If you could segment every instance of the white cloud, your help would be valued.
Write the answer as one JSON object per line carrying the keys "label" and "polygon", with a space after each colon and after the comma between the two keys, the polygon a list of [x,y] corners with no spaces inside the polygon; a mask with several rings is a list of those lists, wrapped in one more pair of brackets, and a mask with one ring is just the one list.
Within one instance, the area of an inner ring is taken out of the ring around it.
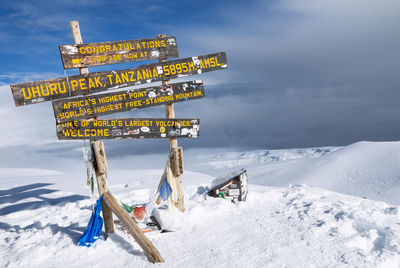
{"label": "white cloud", "polygon": [[[19,83],[28,82],[46,79],[55,78],[60,76],[60,74],[54,73],[42,73],[26,72],[22,73],[12,72],[8,72],[10,73],[6,73],[0,74],[0,82],[1,84],[14,83]],[[1,91],[5,90],[6,89],[2,88]]]}
{"label": "white cloud", "polygon": [[[2,84],[4,85],[0,85],[0,116],[1,120],[0,129],[0,147],[20,145],[33,145],[44,144],[57,141],[55,129],[55,121],[52,108],[51,103],[44,103],[26,106],[15,107],[13,97],[9,85]],[[44,74],[38,74],[30,73],[25,75],[15,73],[13,74],[0,75],[2,79],[6,78],[16,81],[26,81],[31,79],[36,80],[42,78]]]}

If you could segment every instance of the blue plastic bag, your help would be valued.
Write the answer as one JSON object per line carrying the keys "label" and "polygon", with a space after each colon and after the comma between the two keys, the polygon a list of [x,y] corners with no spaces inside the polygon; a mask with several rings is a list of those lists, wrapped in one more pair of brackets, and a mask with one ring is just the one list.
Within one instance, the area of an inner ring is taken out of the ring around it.
{"label": "blue plastic bag", "polygon": [[161,187],[160,188],[160,196],[163,201],[166,201],[171,194],[172,192],[172,190],[168,182],[167,178],[166,177]]}
{"label": "blue plastic bag", "polygon": [[102,207],[101,203],[103,199],[102,195],[96,202],[96,206],[93,212],[92,213],[90,220],[87,227],[85,231],[78,241],[78,245],[83,246],[90,247],[96,240],[100,238],[101,240],[101,233],[103,224],[103,220],[100,214]]}

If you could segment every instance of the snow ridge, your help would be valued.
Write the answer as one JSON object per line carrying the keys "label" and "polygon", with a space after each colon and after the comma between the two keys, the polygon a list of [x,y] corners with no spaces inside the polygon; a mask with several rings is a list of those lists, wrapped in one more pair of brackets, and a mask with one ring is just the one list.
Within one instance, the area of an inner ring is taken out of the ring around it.
{"label": "snow ridge", "polygon": [[323,147],[321,148],[291,149],[283,150],[259,150],[244,152],[230,152],[211,154],[207,154],[198,156],[197,159],[200,162],[199,165],[205,167],[209,167],[215,169],[231,168],[241,166],[245,166],[260,163],[268,163],[279,162],[298,159],[309,158],[317,158],[335,151],[341,148],[339,147]]}

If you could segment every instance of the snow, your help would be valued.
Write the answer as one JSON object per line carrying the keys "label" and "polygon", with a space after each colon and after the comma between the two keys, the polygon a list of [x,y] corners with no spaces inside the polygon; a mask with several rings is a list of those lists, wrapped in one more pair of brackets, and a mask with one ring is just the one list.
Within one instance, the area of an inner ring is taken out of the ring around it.
{"label": "snow", "polygon": [[[398,194],[400,182],[400,142],[361,142],[345,147],[334,147],[281,150],[261,150],[249,152],[185,152],[185,173],[183,177],[186,212],[164,216],[174,225],[174,232],[164,233],[153,232],[146,235],[165,259],[165,263],[156,265],[164,267],[325,267],[400,267],[400,198]],[[76,246],[77,241],[88,223],[95,200],[87,189],[84,169],[60,172],[55,166],[48,170],[0,168],[0,267],[152,267],[134,239],[118,229],[106,240],[99,240],[90,248]],[[109,164],[108,182],[112,193],[121,201],[129,205],[142,204],[148,201],[162,174],[162,169],[116,170]],[[227,200],[207,196],[205,190],[218,175],[226,174],[243,167],[248,171],[249,190],[246,202],[233,203]]]}
{"label": "snow", "polygon": [[21,176],[25,177],[30,176],[49,175],[56,175],[61,174],[61,172],[54,170],[41,169],[25,168],[0,168],[0,174],[2,174],[2,176],[10,178],[15,177],[21,177]]}
{"label": "snow", "polygon": [[209,167],[217,169],[226,168],[230,168],[244,165],[248,165],[258,163],[264,163],[279,162],[296,159],[309,158],[316,158],[334,151],[340,149],[337,147],[326,147],[322,148],[293,149],[283,150],[260,150],[248,152],[237,152],[219,153],[212,155],[206,154],[198,157],[198,159],[201,163],[202,166]]}
{"label": "snow", "polygon": [[360,142],[341,148],[328,147],[324,148],[260,151],[241,153],[225,153],[213,155],[205,162],[206,156],[200,156],[201,166],[213,168],[217,171],[222,168],[230,170],[245,166],[248,170],[250,181],[254,184],[285,187],[290,184],[307,184],[346,194],[369,198],[395,204],[400,204],[400,151],[400,142]]}

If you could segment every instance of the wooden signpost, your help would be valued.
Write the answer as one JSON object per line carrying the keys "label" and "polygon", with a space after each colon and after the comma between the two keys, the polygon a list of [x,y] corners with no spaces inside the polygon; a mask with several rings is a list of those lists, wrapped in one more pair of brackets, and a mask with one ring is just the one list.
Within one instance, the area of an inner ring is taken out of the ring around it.
{"label": "wooden signpost", "polygon": [[121,112],[178,102],[188,101],[205,97],[204,91],[203,82],[199,80],[195,81],[184,82],[166,85],[143,88],[135,90],[128,90],[111,93],[93,95],[82,97],[65,99],[53,101],[53,109],[57,123],[65,122],[74,120],[94,117]]}
{"label": "wooden signpost", "polygon": [[[107,176],[108,168],[104,146],[103,142],[97,141],[92,140],[90,144],[93,156],[93,167],[95,172],[98,190],[100,196],[109,190],[107,184]],[[111,209],[102,201],[102,210],[104,221],[106,236],[110,233],[114,233],[114,223]],[[83,44],[78,21],[71,21],[70,24],[72,35],[75,44]],[[88,68],[80,68],[79,70],[81,75],[89,74]]]}
{"label": "wooden signpost", "polygon": [[162,58],[170,58],[179,57],[179,55],[175,37],[165,37],[161,38],[145,39],[95,43],[86,44],[60,45],[59,47],[64,69],[78,68],[85,67],[121,63],[146,60],[152,60]]}
{"label": "wooden signpost", "polygon": [[[182,187],[182,181],[180,175],[182,174],[174,174],[170,172],[172,166],[182,166],[182,171],[183,171],[183,156],[179,159],[178,157],[172,157],[177,154],[175,153],[180,151],[182,154],[182,148],[178,147],[177,139],[172,136],[169,140],[169,146],[170,152],[167,161],[166,166],[160,180],[157,190],[158,196],[156,202],[158,205],[161,200],[159,192],[161,186],[166,178],[168,179],[168,174],[171,175],[169,179],[172,181],[172,190],[176,192],[175,197],[172,201],[174,206],[180,210],[181,212],[185,211],[183,194]],[[175,118],[174,108],[172,103],[165,105],[166,118],[170,119]],[[170,85],[170,80],[166,78],[162,78],[162,85],[166,86]],[[193,63],[200,68],[199,60],[198,58],[192,58]],[[159,60],[160,65],[168,61],[166,58],[165,58]],[[164,35],[157,36],[160,38],[164,37]],[[181,160],[182,162],[178,163],[179,160]],[[224,54],[225,59],[226,61],[226,57]]]}
{"label": "wooden signpost", "polygon": [[[173,104],[205,97],[203,83],[197,80],[170,84],[170,79],[180,78],[201,73],[226,69],[228,66],[225,52],[216,53],[168,61],[167,59],[179,55],[175,37],[160,35],[156,38],[83,44],[78,21],[71,21],[71,29],[75,44],[59,46],[64,69],[79,68],[80,75],[10,85],[16,107],[48,101],[53,101],[53,108],[56,121],[57,136],[61,140],[71,140],[82,139],[90,141],[99,195],[103,196],[102,209],[106,233],[114,233],[113,213],[121,220],[144,251],[150,262],[163,262],[161,255],[141,231],[132,218],[124,212],[117,200],[109,191],[107,184],[107,176],[108,168],[104,145],[99,139],[123,139],[168,138],[170,150],[166,167],[157,190],[167,177],[173,191],[174,197],[172,205],[184,212],[184,202],[181,184],[181,176],[184,172],[182,147],[178,147],[177,138],[197,138],[200,134],[200,119],[176,119]],[[166,118],[150,118],[96,119],[100,116],[150,107],[165,104]],[[131,69],[90,73],[86,67],[154,59],[159,59],[158,63],[145,64]],[[91,95],[95,93],[149,83],[161,81],[163,85],[137,89],[126,89],[122,91]],[[161,202],[159,197],[157,203]]]}
{"label": "wooden signpost", "polygon": [[145,119],[127,118],[125,119],[84,120],[78,120],[71,122],[62,123],[57,125],[57,135],[60,140],[65,140],[84,139],[88,140],[109,139],[132,139],[155,138],[195,138],[199,137],[200,131],[200,119]]}
{"label": "wooden signpost", "polygon": [[227,61],[225,51],[217,53],[157,63],[145,64],[135,68],[115,71],[100,72],[90,73],[66,77],[62,77],[53,79],[11,85],[13,95],[16,106],[27,105],[57,99],[67,98],[73,96],[86,95],[98,92],[131,86],[177,78],[219,70],[227,69]]}

